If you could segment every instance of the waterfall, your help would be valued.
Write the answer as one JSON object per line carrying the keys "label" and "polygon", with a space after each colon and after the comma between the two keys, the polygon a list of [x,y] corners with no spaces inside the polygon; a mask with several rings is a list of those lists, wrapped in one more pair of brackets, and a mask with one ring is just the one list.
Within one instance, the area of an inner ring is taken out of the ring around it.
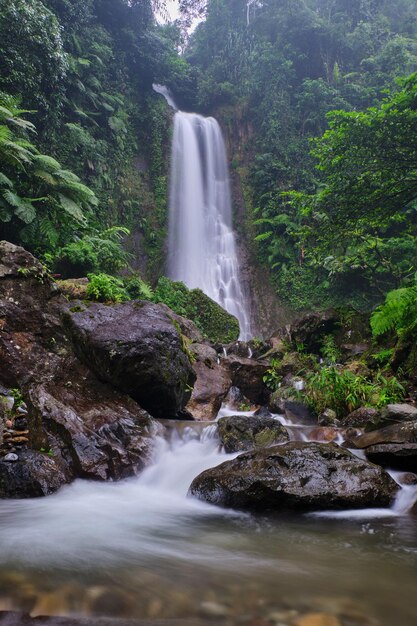
{"label": "waterfall", "polygon": [[251,336],[248,306],[241,284],[234,232],[232,226],[231,196],[225,146],[219,124],[214,118],[206,118],[197,114],[178,111],[175,116],[173,141],[170,200],[168,273],[171,279],[184,282],[189,288],[199,288],[240,321],[240,340],[248,340]]}

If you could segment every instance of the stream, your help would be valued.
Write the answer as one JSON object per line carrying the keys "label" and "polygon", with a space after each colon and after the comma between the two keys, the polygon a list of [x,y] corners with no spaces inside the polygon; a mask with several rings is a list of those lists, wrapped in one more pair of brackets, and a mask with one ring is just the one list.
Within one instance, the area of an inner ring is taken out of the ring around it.
{"label": "stream", "polygon": [[286,514],[264,517],[220,509],[186,496],[191,480],[203,470],[234,457],[220,452],[215,425],[196,428],[183,424],[178,428],[170,429],[170,437],[155,441],[154,462],[140,476],[117,483],[96,483],[79,480],[46,499],[0,501],[0,610],[27,610],[33,615],[98,615],[155,619],[210,617],[226,624],[289,624],[298,615],[317,612],[336,615],[343,626],[415,626],[417,622],[415,595],[417,580],[417,522],[408,512],[417,495],[417,487],[402,487],[391,509],[294,515]]}

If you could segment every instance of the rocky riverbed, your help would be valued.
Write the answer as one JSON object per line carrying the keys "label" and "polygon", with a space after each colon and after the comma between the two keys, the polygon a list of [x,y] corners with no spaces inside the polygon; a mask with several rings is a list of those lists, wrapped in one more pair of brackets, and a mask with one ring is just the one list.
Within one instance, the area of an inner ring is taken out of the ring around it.
{"label": "rocky riverbed", "polygon": [[[12,611],[28,611],[33,618],[40,615],[84,615],[90,625],[106,618],[144,623],[209,623],[291,626],[414,626],[417,616],[412,607],[417,549],[413,504],[417,498],[417,410],[411,398],[380,407],[364,406],[348,411],[325,407],[316,413],[305,391],[311,372],[320,372],[320,338],[334,332],[345,353],[338,371],[356,371],[367,366],[357,358],[366,348],[362,332],[341,328],[336,314],[311,315],[266,341],[237,342],[226,346],[210,343],[193,324],[164,306],[145,302],[103,304],[67,299],[37,260],[21,248],[2,241],[0,245],[0,502],[0,612],[0,623],[31,623],[31,618]],[[393,569],[401,587],[388,592]],[[336,521],[339,514],[354,521]],[[367,582],[379,580],[374,589]]]}

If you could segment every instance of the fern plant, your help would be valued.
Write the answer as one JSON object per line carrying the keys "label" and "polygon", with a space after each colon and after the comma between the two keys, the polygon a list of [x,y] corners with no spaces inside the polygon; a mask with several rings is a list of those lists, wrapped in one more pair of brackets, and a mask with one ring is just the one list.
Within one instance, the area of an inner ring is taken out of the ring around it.
{"label": "fern plant", "polygon": [[116,273],[128,266],[131,255],[123,248],[123,238],[131,233],[128,229],[120,226],[113,226],[101,232],[93,231],[58,249],[55,254],[49,254],[45,260],[50,268],[66,277],[76,278],[84,276],[90,273]]}
{"label": "fern plant", "polygon": [[374,337],[380,336],[392,330],[400,337],[417,329],[417,276],[416,278],[416,284],[410,287],[405,287],[390,291],[387,295],[384,304],[378,307],[371,316],[371,327]]}
{"label": "fern plant", "polygon": [[36,147],[29,139],[29,135],[36,133],[34,125],[20,116],[28,111],[20,108],[18,99],[0,92],[0,221],[11,222],[20,239],[34,248],[49,249],[57,245],[60,239],[73,232],[75,228],[84,228],[87,224],[86,216],[98,202],[94,193],[72,172],[63,168],[58,161],[48,155],[40,154]]}

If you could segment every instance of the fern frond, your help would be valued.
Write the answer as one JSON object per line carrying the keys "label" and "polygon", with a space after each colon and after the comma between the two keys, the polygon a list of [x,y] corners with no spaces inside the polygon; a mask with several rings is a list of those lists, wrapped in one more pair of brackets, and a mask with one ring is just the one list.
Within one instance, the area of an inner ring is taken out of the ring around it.
{"label": "fern frond", "polygon": [[20,219],[27,224],[31,223],[35,219],[36,215],[36,210],[32,203],[29,199],[20,197],[20,196],[8,189],[3,190],[3,197],[10,206],[13,207],[15,215]]}
{"label": "fern frond", "polygon": [[5,175],[1,172],[0,173],[0,185],[5,186],[11,189],[12,187],[13,189],[13,182]]}
{"label": "fern frond", "polygon": [[73,218],[77,221],[81,223],[85,223],[85,217],[79,205],[73,200],[67,196],[61,194],[58,194],[61,207]]}
{"label": "fern frond", "polygon": [[413,318],[417,318],[417,287],[412,287],[408,288],[402,288],[389,292],[386,297],[385,303],[377,308],[372,315],[370,323],[373,335],[377,337],[384,334],[389,331],[394,330],[398,332],[402,330],[407,317],[410,310],[413,309],[414,313],[409,323],[413,323]]}
{"label": "fern frond", "polygon": [[273,232],[271,231],[267,231],[269,232],[262,233],[258,235],[255,237],[255,241],[261,242],[259,241],[264,241],[271,238],[273,234]]}
{"label": "fern frond", "polygon": [[41,180],[49,185],[54,186],[58,183],[55,177],[49,172],[42,170],[36,170],[32,173],[38,178],[41,179]]}
{"label": "fern frond", "polygon": [[59,233],[55,226],[48,217],[43,217],[39,222],[39,229],[43,237],[48,240],[49,244],[53,247],[58,243],[59,237]]}
{"label": "fern frond", "polygon": [[36,165],[47,171],[51,173],[61,169],[61,164],[52,157],[48,155],[39,154],[34,156],[33,159]]}

